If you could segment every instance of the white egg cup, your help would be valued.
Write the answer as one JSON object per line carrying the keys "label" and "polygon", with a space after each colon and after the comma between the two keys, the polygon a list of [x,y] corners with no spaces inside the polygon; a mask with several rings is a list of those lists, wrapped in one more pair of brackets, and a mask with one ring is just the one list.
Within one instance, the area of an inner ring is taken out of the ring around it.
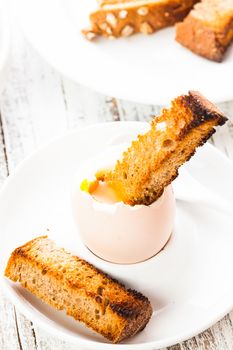
{"label": "white egg cup", "polygon": [[94,254],[103,259],[110,262],[124,264],[128,264],[137,263],[148,259],[157,254],[167,243],[174,227],[175,215],[175,200],[171,184],[166,188],[160,198],[155,202],[149,206],[143,205],[138,205],[132,206],[119,202],[111,204],[99,201],[94,198],[88,193],[81,190],[80,185],[84,178],[92,179],[97,170],[115,163],[115,160],[119,158],[126,145],[119,145],[110,148],[98,157],[87,160],[79,170],[78,175],[75,180],[75,184],[72,196],[72,204],[75,223],[79,234],[83,242]]}

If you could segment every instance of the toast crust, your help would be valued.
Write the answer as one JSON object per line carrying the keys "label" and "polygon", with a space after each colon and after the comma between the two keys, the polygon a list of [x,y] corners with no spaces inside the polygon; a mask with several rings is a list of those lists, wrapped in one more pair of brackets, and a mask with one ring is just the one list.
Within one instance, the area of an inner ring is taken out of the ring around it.
{"label": "toast crust", "polygon": [[196,4],[194,8],[184,20],[184,21],[176,25],[176,40],[182,45],[186,47],[195,53],[208,59],[218,62],[222,61],[226,50],[233,40],[233,2],[226,0],[202,0],[201,3]]}
{"label": "toast crust", "polygon": [[135,33],[151,34],[160,29],[166,27],[171,26],[180,21],[185,17],[193,6],[198,0],[162,0],[158,1],[129,1],[125,2],[113,1],[102,3],[98,10],[90,14],[90,21],[91,25],[90,29],[83,30],[83,34],[89,39],[91,40],[96,36],[102,36],[110,38],[110,39],[129,36]]}
{"label": "toast crust", "polygon": [[95,175],[99,181],[104,181],[117,192],[118,196],[127,204],[134,205],[141,204],[146,205],[150,205],[160,197],[165,187],[169,185],[178,175],[178,168],[194,154],[197,147],[203,145],[214,132],[217,125],[223,125],[227,119],[221,111],[199,93],[191,90],[188,95],[184,95],[177,98],[172,102],[170,109],[163,109],[162,114],[153,120],[151,124],[151,128],[147,133],[138,136],[138,139],[132,143],[128,150],[124,152],[122,160],[117,162],[114,169],[106,172],[99,172]]}
{"label": "toast crust", "polygon": [[117,281],[87,262],[67,252],[63,249],[58,247],[46,236],[42,236],[32,240],[24,245],[18,248],[12,253],[5,270],[5,276],[15,282],[18,282],[25,288],[48,304],[59,310],[66,310],[67,314],[82,322],[114,343],[119,342],[137,333],[141,328],[145,327],[152,314],[152,308],[148,299],[139,292],[129,289],[127,290],[124,285]]}

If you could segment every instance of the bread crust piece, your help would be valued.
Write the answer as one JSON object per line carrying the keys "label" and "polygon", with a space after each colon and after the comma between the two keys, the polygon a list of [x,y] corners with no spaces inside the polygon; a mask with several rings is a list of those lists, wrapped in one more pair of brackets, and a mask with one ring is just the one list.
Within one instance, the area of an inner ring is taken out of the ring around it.
{"label": "bread crust piece", "polygon": [[203,0],[201,3],[197,4],[184,21],[176,25],[176,40],[181,44],[189,49],[193,52],[210,60],[220,62],[223,60],[224,54],[233,39],[233,0],[230,5],[230,0]]}
{"label": "bread crust piece", "polygon": [[144,34],[150,34],[162,28],[173,25],[175,23],[182,20],[188,13],[193,6],[198,0],[162,0],[156,1],[130,1],[121,3],[117,2],[108,4],[103,3],[98,10],[90,14],[90,18],[91,26],[88,30],[84,30],[83,33],[88,39],[92,39],[95,36],[104,36],[111,39],[119,37],[125,37],[140,32]]}
{"label": "bread crust piece", "polygon": [[207,140],[215,131],[215,126],[224,124],[227,119],[219,109],[206,99],[199,93],[191,90],[188,95],[183,95],[178,97],[172,101],[170,109],[163,109],[162,114],[153,120],[151,124],[151,128],[147,133],[138,136],[137,140],[133,142],[127,151],[123,153],[122,160],[117,162],[114,169],[106,172],[99,172],[95,175],[99,181],[104,181],[117,192],[118,196],[126,203],[132,205],[140,204],[149,205],[158,199],[163,192],[164,188],[170,184],[178,175],[178,168],[194,154],[197,147],[203,145]]}
{"label": "bread crust piece", "polygon": [[58,247],[46,235],[35,239],[18,248],[12,253],[5,270],[5,276],[15,282],[18,282],[25,288],[48,304],[59,310],[66,310],[67,314],[84,323],[114,343],[119,342],[135,334],[146,326],[152,314],[152,308],[148,299],[139,292],[129,289],[128,290],[119,282],[96,268],[87,262],[67,252],[63,249]]}

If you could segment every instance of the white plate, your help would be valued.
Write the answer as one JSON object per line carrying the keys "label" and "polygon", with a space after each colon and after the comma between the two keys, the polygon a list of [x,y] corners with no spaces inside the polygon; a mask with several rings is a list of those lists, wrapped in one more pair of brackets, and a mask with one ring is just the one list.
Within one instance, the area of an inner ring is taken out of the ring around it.
{"label": "white plate", "polygon": [[101,40],[95,43],[86,41],[79,32],[88,25],[88,13],[97,7],[97,0],[22,0],[15,3],[22,27],[27,37],[43,57],[53,66],[73,80],[93,88],[105,94],[138,102],[156,104],[166,104],[174,97],[191,89],[199,90],[210,99],[216,102],[233,99],[232,81],[233,77],[233,44],[226,55],[223,64],[215,63],[195,55],[174,41],[175,32],[174,28],[164,29],[151,36],[136,35],[131,37],[113,41]]}
{"label": "white plate", "polygon": [[[0,255],[0,266],[2,272],[12,249],[38,235],[44,234],[50,228],[49,235],[58,243],[126,283],[130,287],[137,289],[149,297],[155,310],[152,318],[144,331],[121,345],[112,345],[68,316],[45,305],[18,285],[2,278],[1,283],[9,297],[22,313],[48,331],[63,339],[87,348],[103,350],[116,348],[121,350],[136,349],[155,349],[173,344],[188,338],[207,328],[233,308],[233,277],[229,271],[233,262],[232,250],[233,242],[232,226],[233,219],[225,214],[212,211],[207,207],[182,203],[177,205],[177,218],[174,234],[165,249],[155,257],[145,262],[133,265],[118,265],[105,262],[95,256],[83,246],[75,230],[72,217],[70,193],[76,170],[82,161],[103,150],[116,134],[129,131],[134,135],[146,129],[147,123],[129,122],[100,124],[75,131],[51,143],[23,162],[8,179],[0,195],[0,230],[1,234]],[[198,172],[200,181],[206,182],[221,195],[228,193],[228,199],[233,198],[232,182],[233,167],[230,162],[210,145],[205,145],[196,155],[187,168]]]}

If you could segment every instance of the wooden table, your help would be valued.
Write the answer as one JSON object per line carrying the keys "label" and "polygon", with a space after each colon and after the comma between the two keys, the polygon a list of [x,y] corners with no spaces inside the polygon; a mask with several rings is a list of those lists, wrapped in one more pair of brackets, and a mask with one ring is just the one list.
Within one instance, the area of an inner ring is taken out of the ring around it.
{"label": "wooden table", "polygon": [[[18,27],[13,32],[13,42],[11,64],[7,83],[5,89],[0,96],[0,182],[2,184],[4,180],[23,159],[41,145],[69,130],[88,124],[97,122],[127,120],[149,120],[150,116],[159,112],[162,106],[148,106],[119,100],[109,96],[105,96],[70,81],[57,72],[41,59],[31,46],[25,41]],[[0,293],[0,350],[78,350],[78,347],[64,342],[44,332],[18,312],[7,298]],[[171,350],[196,350],[233,349],[233,311],[215,325],[203,333],[187,341],[169,348]],[[211,139],[212,143],[233,160],[233,125],[230,121]],[[221,107],[233,121],[233,102],[220,103]]]}

